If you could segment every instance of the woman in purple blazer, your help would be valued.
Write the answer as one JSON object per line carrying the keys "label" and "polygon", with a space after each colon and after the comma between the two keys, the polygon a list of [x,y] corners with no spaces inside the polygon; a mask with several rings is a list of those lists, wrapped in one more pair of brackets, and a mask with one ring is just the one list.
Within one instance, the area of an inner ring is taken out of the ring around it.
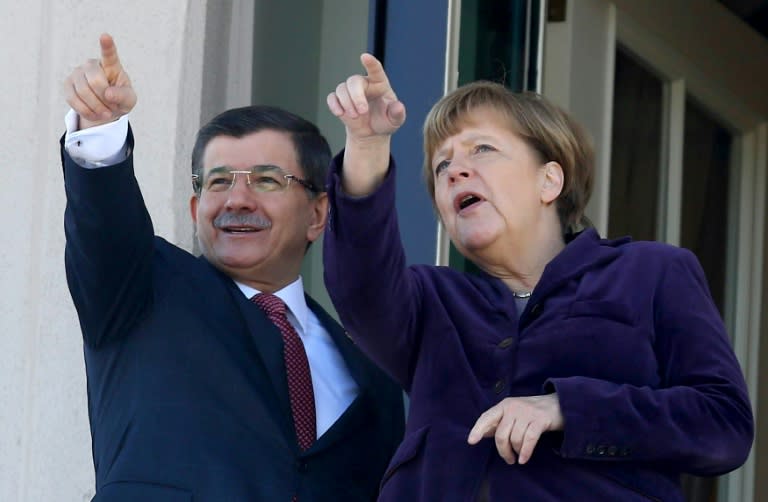
{"label": "woman in purple blazer", "polygon": [[343,322],[356,342],[403,386],[411,398],[406,435],[382,481],[381,501],[553,500],[682,501],[679,474],[718,475],[739,467],[747,458],[753,439],[753,418],[745,383],[697,259],[688,251],[660,243],[601,239],[593,229],[583,229],[584,211],[592,189],[593,153],[581,128],[566,114],[536,95],[517,95],[497,84],[478,82],[461,88],[438,101],[425,122],[425,178],[437,212],[455,247],[481,269],[474,276],[444,267],[406,266],[394,209],[395,163],[390,158],[390,137],[405,120],[405,106],[398,101],[378,60],[363,54],[367,76],[352,76],[327,97],[329,108],[347,126],[346,150],[334,160],[330,190],[331,216],[324,242],[326,285]]}

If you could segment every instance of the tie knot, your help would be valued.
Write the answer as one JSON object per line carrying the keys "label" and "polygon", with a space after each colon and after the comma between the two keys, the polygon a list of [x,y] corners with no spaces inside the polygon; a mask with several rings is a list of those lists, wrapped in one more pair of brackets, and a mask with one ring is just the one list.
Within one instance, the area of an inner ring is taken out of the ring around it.
{"label": "tie knot", "polygon": [[286,305],[280,298],[272,294],[266,293],[260,293],[253,296],[251,300],[256,304],[271,318],[274,316],[282,317],[286,315]]}

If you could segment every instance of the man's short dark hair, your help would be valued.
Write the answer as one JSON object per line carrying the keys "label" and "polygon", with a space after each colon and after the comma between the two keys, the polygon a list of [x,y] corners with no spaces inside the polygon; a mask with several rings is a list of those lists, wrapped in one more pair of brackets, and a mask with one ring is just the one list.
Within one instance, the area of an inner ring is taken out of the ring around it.
{"label": "man's short dark hair", "polygon": [[328,143],[314,124],[292,113],[276,107],[253,105],[228,110],[214,117],[199,130],[192,154],[192,174],[198,175],[198,179],[203,179],[204,169],[202,162],[204,151],[209,142],[216,137],[225,136],[240,138],[259,131],[268,130],[288,133],[292,139],[299,163],[303,171],[301,176],[314,186],[318,192],[325,192],[325,181],[331,158],[331,152]]}

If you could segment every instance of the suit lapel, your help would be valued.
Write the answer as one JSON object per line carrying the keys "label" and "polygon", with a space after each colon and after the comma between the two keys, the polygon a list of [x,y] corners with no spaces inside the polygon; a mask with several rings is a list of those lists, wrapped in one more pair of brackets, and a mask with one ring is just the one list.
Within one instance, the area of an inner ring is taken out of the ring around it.
{"label": "suit lapel", "polygon": [[242,320],[243,327],[256,350],[260,360],[260,368],[254,368],[255,374],[261,369],[265,378],[255,377],[255,382],[260,388],[268,409],[272,412],[275,421],[280,427],[291,445],[297,445],[290,406],[284,361],[282,336],[276,326],[270,321],[259,307],[246,298],[234,282],[230,278],[213,267],[205,258],[201,257],[222,280],[232,301],[236,306]]}
{"label": "suit lapel", "polygon": [[282,337],[278,329],[267,317],[261,309],[244,296],[234,283],[231,295],[236,297],[238,307],[246,324],[249,335],[260,356],[269,378],[273,392],[284,417],[288,418],[290,423],[291,414],[283,352],[283,344]]}

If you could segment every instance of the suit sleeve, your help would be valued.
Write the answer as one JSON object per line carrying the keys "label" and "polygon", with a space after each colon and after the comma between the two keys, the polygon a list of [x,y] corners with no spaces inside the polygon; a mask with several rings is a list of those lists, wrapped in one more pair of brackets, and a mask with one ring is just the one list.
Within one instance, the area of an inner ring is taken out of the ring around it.
{"label": "suit sleeve", "polygon": [[[86,169],[77,164],[65,150],[62,138],[61,153],[67,202],[64,219],[66,243],[65,248],[65,264],[68,286],[78,314],[85,343],[90,346],[96,347],[125,335],[132,326],[139,322],[151,302],[152,283],[153,228],[134,174],[131,154],[122,163],[97,169]],[[132,151],[133,137],[129,130],[128,145]]]}
{"label": "suit sleeve", "polygon": [[565,419],[564,437],[560,452],[564,457],[611,461],[645,461],[698,475],[718,475],[739,467],[747,459],[753,439],[753,418],[744,379],[719,314],[709,294],[703,272],[695,256],[687,250],[677,250],[663,272],[654,295],[654,350],[658,361],[661,385],[657,388],[640,387],[583,377],[556,378],[548,381],[547,386],[557,391]]}
{"label": "suit sleeve", "polygon": [[406,267],[395,209],[395,173],[394,162],[390,161],[389,171],[383,183],[373,194],[359,198],[350,197],[342,192],[340,177],[343,155],[343,151],[333,161],[328,190],[331,207],[329,221],[324,239],[324,271],[326,287],[344,326],[366,354],[408,391],[418,344],[415,334],[420,301],[419,285]]}

